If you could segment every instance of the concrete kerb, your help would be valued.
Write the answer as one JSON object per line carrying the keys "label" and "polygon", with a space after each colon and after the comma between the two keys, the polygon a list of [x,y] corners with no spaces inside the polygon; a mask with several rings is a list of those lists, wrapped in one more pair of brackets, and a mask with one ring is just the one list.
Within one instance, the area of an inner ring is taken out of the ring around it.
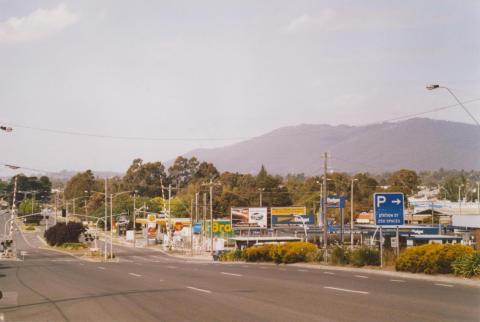
{"label": "concrete kerb", "polygon": [[448,283],[466,285],[471,286],[480,287],[480,280],[457,277],[438,275],[429,275],[421,273],[415,273],[392,271],[388,271],[376,269],[362,268],[333,266],[317,264],[300,263],[290,264],[288,265],[305,268],[324,270],[333,270],[350,272],[372,274],[387,276],[391,277],[411,279],[430,281],[437,282],[444,282]]}

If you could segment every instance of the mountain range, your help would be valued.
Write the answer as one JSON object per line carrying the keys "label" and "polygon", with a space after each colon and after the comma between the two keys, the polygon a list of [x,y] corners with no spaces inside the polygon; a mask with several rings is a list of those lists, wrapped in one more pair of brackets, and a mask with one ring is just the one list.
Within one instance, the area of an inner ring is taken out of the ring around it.
{"label": "mountain range", "polygon": [[271,173],[284,175],[290,173],[303,173],[307,175],[315,175],[323,171],[323,154],[328,151],[328,169],[352,173],[359,172],[381,173],[406,168],[418,171],[422,170],[451,169],[480,170],[480,130],[477,126],[463,123],[422,118],[415,118],[395,123],[390,122],[360,126],[312,124],[304,124],[279,128],[263,135],[224,147],[193,150],[183,155],[187,157],[196,156],[199,160],[212,162],[219,170],[246,173],[257,173],[263,164]]}

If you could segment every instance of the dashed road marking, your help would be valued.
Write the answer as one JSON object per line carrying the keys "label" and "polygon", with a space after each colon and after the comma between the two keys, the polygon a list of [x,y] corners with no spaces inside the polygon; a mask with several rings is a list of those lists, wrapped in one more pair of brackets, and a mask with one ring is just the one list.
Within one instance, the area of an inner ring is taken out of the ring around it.
{"label": "dashed road marking", "polygon": [[187,288],[193,290],[201,292],[211,294],[209,293],[213,293],[209,290],[208,290],[197,288],[191,286],[187,286]]}
{"label": "dashed road marking", "polygon": [[141,277],[142,275],[134,273],[130,273],[128,274],[136,277]]}
{"label": "dashed road marking", "polygon": [[301,272],[310,272],[307,270],[303,269],[299,269],[296,271]]}
{"label": "dashed road marking", "polygon": [[369,294],[369,292],[354,290],[339,288],[327,286],[323,287],[326,289],[329,289],[339,291],[352,293],[363,294]]}
{"label": "dashed road marking", "polygon": [[221,272],[222,275],[226,275],[239,277],[243,276],[240,274],[231,273],[225,272]]}
{"label": "dashed road marking", "polygon": [[454,285],[449,284],[435,283],[435,285],[445,287],[454,287]]}
{"label": "dashed road marking", "polygon": [[336,273],[327,271],[325,272],[324,273],[324,274],[331,275],[336,275],[334,274]]}
{"label": "dashed road marking", "polygon": [[404,280],[392,279],[389,281],[393,282],[404,283],[405,281]]}
{"label": "dashed road marking", "polygon": [[107,268],[103,267],[97,267],[98,269],[105,270]]}
{"label": "dashed road marking", "polygon": [[286,271],[286,269],[284,268],[279,268],[280,271]]}
{"label": "dashed road marking", "polygon": [[166,266],[167,268],[172,269],[176,269],[177,267],[178,266],[174,266],[168,265],[170,266]]}
{"label": "dashed road marking", "polygon": [[361,275],[355,275],[355,277],[360,278],[368,279],[369,277]]}

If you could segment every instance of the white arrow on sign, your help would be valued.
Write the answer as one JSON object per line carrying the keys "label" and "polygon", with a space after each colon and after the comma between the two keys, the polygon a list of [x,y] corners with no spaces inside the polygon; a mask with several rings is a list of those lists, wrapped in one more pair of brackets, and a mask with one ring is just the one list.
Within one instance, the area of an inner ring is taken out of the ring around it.
{"label": "white arrow on sign", "polygon": [[392,203],[399,205],[401,202],[401,200],[397,198],[397,199],[392,201]]}

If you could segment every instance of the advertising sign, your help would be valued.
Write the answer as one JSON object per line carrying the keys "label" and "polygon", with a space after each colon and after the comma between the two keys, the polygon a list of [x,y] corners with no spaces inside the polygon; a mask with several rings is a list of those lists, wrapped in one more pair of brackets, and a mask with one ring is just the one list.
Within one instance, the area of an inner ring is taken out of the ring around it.
{"label": "advertising sign", "polygon": [[341,196],[328,196],[327,199],[327,208],[337,208],[344,209],[345,207],[345,197]]}
{"label": "advertising sign", "polygon": [[375,224],[383,226],[396,226],[404,224],[404,197],[403,193],[374,193],[374,204]]}
{"label": "advertising sign", "polygon": [[239,207],[231,208],[231,214],[232,224],[236,227],[252,227],[267,228],[267,208],[255,208]]}
{"label": "advertising sign", "polygon": [[[213,235],[216,237],[226,236],[230,237],[233,236],[233,232],[231,222],[228,220],[215,220],[213,223]],[[210,221],[206,221],[205,224],[206,224],[206,228],[207,236],[211,235],[210,234]]]}
{"label": "advertising sign", "polygon": [[315,223],[315,219],[314,215],[306,215],[306,207],[271,207],[271,214],[272,226],[279,225],[312,225]]}

